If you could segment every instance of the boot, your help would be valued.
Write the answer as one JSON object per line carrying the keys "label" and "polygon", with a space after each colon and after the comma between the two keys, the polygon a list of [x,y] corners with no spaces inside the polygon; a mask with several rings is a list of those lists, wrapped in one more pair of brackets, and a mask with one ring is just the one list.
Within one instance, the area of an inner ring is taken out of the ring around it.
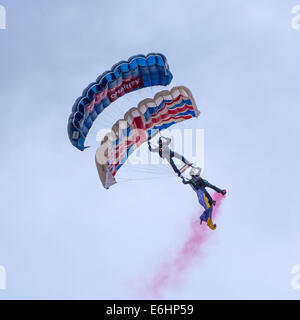
{"label": "boot", "polygon": [[216,224],[213,224],[211,217],[209,219],[208,217],[207,223],[208,227],[213,230],[217,229],[216,228]]}

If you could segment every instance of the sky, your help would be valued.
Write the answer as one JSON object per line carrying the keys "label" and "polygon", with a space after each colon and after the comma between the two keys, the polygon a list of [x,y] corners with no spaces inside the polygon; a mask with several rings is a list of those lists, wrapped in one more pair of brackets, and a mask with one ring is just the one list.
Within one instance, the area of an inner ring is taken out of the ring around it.
{"label": "sky", "polygon": [[[300,29],[292,29],[292,9],[299,1],[262,0],[244,1],[191,0],[183,1],[114,1],[78,0],[68,1],[0,0],[0,4],[6,8],[6,30],[0,30],[0,109],[2,123],[0,130],[2,144],[0,162],[1,181],[0,224],[0,265],[6,272],[6,290],[0,290],[0,299],[133,299],[141,297],[138,288],[149,282],[164,259],[173,258],[188,236],[190,222],[199,216],[199,206],[195,193],[177,178],[140,180],[119,183],[106,191],[100,183],[94,161],[97,144],[95,133],[102,125],[101,120],[95,123],[89,141],[93,147],[81,153],[72,146],[67,135],[67,122],[73,103],[87,85],[115,63],[138,53],[161,52],[166,56],[174,77],[171,86],[186,85],[192,92],[202,115],[179,128],[204,129],[204,178],[229,192],[222,202],[222,212],[217,218],[217,228],[202,247],[203,255],[181,274],[180,286],[162,288],[161,299],[300,299],[300,291],[292,287],[294,266],[300,265],[300,218],[298,206],[300,192],[299,105]],[[120,99],[116,104],[121,108],[118,115],[105,115],[105,121],[112,124],[143,97],[148,98],[151,91],[145,90]],[[133,172],[124,168],[122,174]]]}

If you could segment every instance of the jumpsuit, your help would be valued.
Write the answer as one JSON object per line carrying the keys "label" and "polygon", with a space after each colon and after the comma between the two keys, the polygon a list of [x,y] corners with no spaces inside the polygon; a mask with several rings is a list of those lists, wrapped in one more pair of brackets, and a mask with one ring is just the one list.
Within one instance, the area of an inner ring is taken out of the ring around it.
{"label": "jumpsuit", "polygon": [[219,193],[222,193],[222,190],[215,186],[211,184],[207,181],[199,177],[194,176],[193,178],[189,180],[184,180],[183,178],[183,183],[186,184],[190,184],[193,189],[197,194],[200,205],[204,207],[205,211],[203,213],[200,217],[200,222],[205,221],[207,222],[212,219],[213,204],[213,200],[208,192],[205,188],[208,187],[214,190]]}

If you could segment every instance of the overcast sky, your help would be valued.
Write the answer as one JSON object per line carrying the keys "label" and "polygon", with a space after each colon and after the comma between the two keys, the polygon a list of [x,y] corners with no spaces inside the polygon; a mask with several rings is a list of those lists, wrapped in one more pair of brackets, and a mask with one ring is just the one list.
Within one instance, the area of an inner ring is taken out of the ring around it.
{"label": "overcast sky", "polygon": [[[300,299],[300,292],[291,287],[292,267],[300,264],[299,166],[300,160],[299,144],[300,92],[299,87],[300,31],[291,27],[292,7],[300,1],[263,0],[243,1],[239,0],[135,1],[74,0],[70,1],[0,0],[7,12],[7,29],[0,31],[0,102],[2,143],[0,162],[1,179],[0,228],[0,265],[5,266],[7,277],[6,290],[0,290],[0,299],[128,299],[137,297],[134,286],[150,279],[163,256],[172,255],[184,240],[191,220],[199,214],[196,195],[177,178],[132,181],[115,185],[108,191],[102,188],[94,162],[97,144],[94,132],[102,126],[101,121],[97,122],[89,139],[94,145],[82,153],[69,143],[66,127],[73,103],[87,85],[115,63],[138,53],[161,52],[167,57],[174,79],[171,86],[184,85],[191,89],[202,115],[179,128],[205,129],[205,169],[203,175],[209,181],[229,191],[223,203],[222,214],[217,220],[218,228],[205,246],[205,259],[191,266],[183,276],[181,288],[166,288],[162,298],[188,299]],[[149,97],[150,90],[146,89],[117,102],[122,112],[136,104],[139,99]],[[106,122],[118,120],[106,114]],[[130,173],[123,167],[123,176]]]}

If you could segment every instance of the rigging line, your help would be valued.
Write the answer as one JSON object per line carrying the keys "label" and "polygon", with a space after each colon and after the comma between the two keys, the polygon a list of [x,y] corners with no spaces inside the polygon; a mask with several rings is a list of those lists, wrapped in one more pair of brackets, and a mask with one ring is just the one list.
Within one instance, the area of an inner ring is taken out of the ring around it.
{"label": "rigging line", "polygon": [[120,117],[120,112],[118,111],[119,107],[118,109],[118,104],[114,104],[112,107],[111,105],[109,117],[112,118],[113,116],[116,117]]}
{"label": "rigging line", "polygon": [[159,166],[155,167],[154,169],[154,167],[144,168],[135,167],[135,169],[134,170],[142,172],[144,171],[145,172],[162,173],[162,172],[164,173],[171,172],[169,168],[162,168]]}
{"label": "rigging line", "polygon": [[159,163],[155,164],[133,164],[129,162],[130,163],[125,164],[124,168],[125,167],[131,169],[129,168],[133,168],[139,170],[145,170],[143,169],[154,171],[159,171],[157,170],[165,171],[169,171],[170,169],[170,165],[168,164]]}
{"label": "rigging line", "polygon": [[153,175],[157,176],[158,175],[166,174],[170,174],[170,172],[160,172],[149,170],[144,170],[134,169],[134,172],[141,174]]}
{"label": "rigging line", "polygon": [[158,166],[154,169],[155,168],[139,168],[138,166],[136,167],[128,167],[124,170],[131,172],[131,173],[133,172],[146,174],[157,175],[167,175],[174,174],[174,172],[169,167],[161,169],[160,166]]}
{"label": "rigging line", "polygon": [[125,170],[132,172],[144,173],[155,174],[160,174],[158,175],[165,174],[170,174],[170,171],[156,169],[150,168],[140,168],[137,166],[135,167],[124,167]]}
{"label": "rigging line", "polygon": [[163,179],[167,179],[176,178],[178,177],[170,176],[165,176],[167,177],[163,177],[147,178],[138,178],[134,179],[128,178],[120,178],[119,176],[118,180],[118,183],[126,182],[137,181],[156,180]]}
{"label": "rigging line", "polygon": [[97,126],[99,126],[100,125],[101,127],[101,123],[109,126],[110,128],[112,125],[112,118],[109,119],[103,116],[102,117],[97,119]]}
{"label": "rigging line", "polygon": [[[159,171],[164,172],[170,172],[170,168],[171,169],[169,166],[161,165],[163,164],[159,164],[155,166],[150,166],[146,168],[145,169],[150,171],[157,172]],[[141,168],[142,171],[144,168]],[[139,168],[138,169],[139,171]]]}
{"label": "rigging line", "polygon": [[154,97],[154,91],[152,85],[151,88],[150,86],[151,90],[152,97]]}
{"label": "rigging line", "polygon": [[[126,95],[122,96],[126,99],[127,103],[131,106],[133,105],[133,103],[130,98]],[[120,107],[122,108],[122,111],[125,111],[126,108],[128,110],[132,107],[127,108],[129,107],[125,106],[125,103],[120,103]]]}

